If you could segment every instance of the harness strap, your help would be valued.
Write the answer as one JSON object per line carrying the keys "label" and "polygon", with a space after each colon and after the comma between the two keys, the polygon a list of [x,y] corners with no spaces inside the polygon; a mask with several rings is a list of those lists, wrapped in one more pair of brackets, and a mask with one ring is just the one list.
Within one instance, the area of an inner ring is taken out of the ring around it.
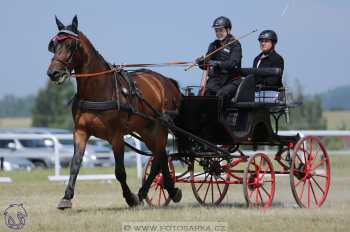
{"label": "harness strap", "polygon": [[[75,94],[73,101],[73,107],[76,107],[83,110],[95,110],[102,111],[113,110],[118,109],[118,102],[114,100],[110,100],[98,102],[94,101],[90,101],[80,100]],[[129,105],[121,104],[119,106],[121,111],[131,113],[133,112],[131,107]]]}
{"label": "harness strap", "polygon": [[137,153],[138,153],[145,156],[153,156],[153,154],[151,153],[145,152],[141,150],[140,150],[128,143],[124,141],[124,144],[131,149]]}

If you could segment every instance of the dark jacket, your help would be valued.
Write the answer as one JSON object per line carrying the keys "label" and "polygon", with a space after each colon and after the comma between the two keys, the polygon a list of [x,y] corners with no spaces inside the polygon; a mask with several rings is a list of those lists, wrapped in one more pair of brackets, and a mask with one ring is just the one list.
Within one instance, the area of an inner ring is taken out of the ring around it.
{"label": "dark jacket", "polygon": [[[282,70],[282,74],[280,75],[268,76],[261,77],[263,76],[256,76],[256,84],[260,84],[265,86],[274,87],[278,87],[278,88],[283,86],[282,82],[282,78],[284,66],[284,61],[283,59],[276,51],[272,50],[271,52],[263,56],[263,53],[261,53],[254,59],[253,68],[281,68]],[[261,59],[259,66],[257,66],[260,59]]]}
{"label": "dark jacket", "polygon": [[[216,78],[224,78],[222,79],[233,78],[239,76],[239,71],[241,67],[242,52],[241,45],[238,40],[233,43],[222,49],[210,57],[209,60],[221,61],[217,68],[210,68],[208,74],[209,78],[215,77]],[[226,39],[222,41],[218,40],[213,41],[209,46],[207,53],[208,54],[212,52],[223,45],[228,43],[235,39],[232,35],[228,35]],[[203,62],[199,62],[199,67],[204,70]]]}

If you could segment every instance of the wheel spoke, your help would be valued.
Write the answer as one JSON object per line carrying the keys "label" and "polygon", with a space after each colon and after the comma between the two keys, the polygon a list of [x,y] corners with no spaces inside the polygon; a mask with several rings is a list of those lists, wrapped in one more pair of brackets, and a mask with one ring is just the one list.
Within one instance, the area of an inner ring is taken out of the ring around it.
{"label": "wheel spoke", "polygon": [[262,206],[266,205],[265,204],[261,194],[259,188],[257,188],[257,191],[260,199],[262,203]]}
{"label": "wheel spoke", "polygon": [[254,188],[253,190],[249,190],[249,189],[248,187],[248,191],[250,191],[249,198],[250,200],[253,194],[256,189]]}
{"label": "wheel spoke", "polygon": [[296,153],[296,158],[298,158],[301,163],[305,163],[304,160],[303,162],[299,155],[300,154]]}
{"label": "wheel spoke", "polygon": [[325,160],[324,159],[322,160],[316,165],[314,165],[316,166],[312,168],[312,171],[316,170],[318,168],[324,164]]}
{"label": "wheel spoke", "polygon": [[157,184],[156,182],[152,182],[151,186],[150,187],[150,188],[154,188]]}
{"label": "wheel spoke", "polygon": [[302,145],[303,150],[302,148],[304,159],[304,163],[306,163],[307,159],[306,158],[305,151],[304,142]]}
{"label": "wheel spoke", "polygon": [[196,188],[196,191],[197,193],[206,181],[209,174],[207,172],[206,174],[205,179],[200,185],[198,188],[197,190]]}
{"label": "wheel spoke", "polygon": [[[220,196],[223,194],[222,193],[219,185],[218,182],[216,182],[217,187],[219,192]],[[215,177],[216,178],[216,177]],[[216,180],[217,180],[217,179]]]}
{"label": "wheel spoke", "polygon": [[315,176],[325,178],[329,178],[327,176],[319,174],[315,174],[311,176]]}
{"label": "wheel spoke", "polygon": [[161,191],[159,191],[158,200],[158,206],[160,207],[161,193]]}
{"label": "wheel spoke", "polygon": [[222,177],[220,176],[222,175],[216,177],[215,175],[215,177],[216,181],[218,177],[219,178],[225,182],[228,180],[226,180]]}
{"label": "wheel spoke", "polygon": [[320,150],[321,152],[321,148],[319,145],[318,148],[317,148],[315,156],[313,158],[315,161],[318,156]]}
{"label": "wheel spoke", "polygon": [[321,191],[324,196],[325,194],[325,193],[323,189],[319,184],[314,178],[315,177],[311,176],[311,179],[314,181],[317,186]]}
{"label": "wheel spoke", "polygon": [[310,208],[310,179],[308,179],[308,208]]}
{"label": "wheel spoke", "polygon": [[298,182],[294,185],[295,189],[301,182],[305,181],[305,178],[303,178],[299,180],[298,178]]}
{"label": "wheel spoke", "polygon": [[301,200],[302,200],[304,191],[305,183],[306,183],[306,179],[304,179],[301,191],[299,198]]}
{"label": "wheel spoke", "polygon": [[205,202],[208,192],[210,185],[211,184],[209,184],[206,190],[205,196],[204,197],[203,202]]}
{"label": "wheel spoke", "polygon": [[161,190],[164,198],[166,201],[167,198],[165,194],[165,192],[163,188]]}
{"label": "wheel spoke", "polygon": [[271,196],[268,192],[263,185],[261,187],[263,190],[267,195],[270,200],[271,198]]}
{"label": "wheel spoke", "polygon": [[310,138],[310,144],[309,149],[310,147],[309,156],[309,161],[312,161],[312,157],[313,159],[312,154],[312,138]]}
{"label": "wheel spoke", "polygon": [[260,178],[261,179],[263,179],[266,174],[268,171],[269,170],[262,170],[261,174],[262,172],[262,174]]}
{"label": "wheel spoke", "polygon": [[[212,205],[214,202],[214,185],[212,181],[210,182],[211,187],[212,201]],[[212,178],[210,179],[212,180]]]}
{"label": "wheel spoke", "polygon": [[257,172],[255,171],[259,168],[258,167],[255,161],[255,158],[253,159],[251,164],[254,166],[254,170],[250,170],[249,168],[249,172]]}
{"label": "wheel spoke", "polygon": [[261,165],[262,167],[262,162],[263,158],[261,155],[260,159],[257,173],[258,173],[262,170]]}
{"label": "wheel spoke", "polygon": [[315,202],[318,207],[318,201],[317,201],[315,193],[313,187],[312,183],[310,181],[310,184],[313,196]]}

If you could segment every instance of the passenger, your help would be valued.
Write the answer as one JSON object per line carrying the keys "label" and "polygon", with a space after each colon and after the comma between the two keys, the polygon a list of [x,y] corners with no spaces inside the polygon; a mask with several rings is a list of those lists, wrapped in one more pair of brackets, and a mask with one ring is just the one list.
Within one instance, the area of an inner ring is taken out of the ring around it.
{"label": "passenger", "polygon": [[275,88],[277,89],[283,86],[282,81],[282,77],[284,66],[284,61],[282,57],[275,51],[275,46],[278,40],[277,35],[274,31],[270,30],[265,30],[260,33],[258,40],[260,44],[261,53],[254,59],[253,68],[280,68],[282,71],[280,75],[263,76],[255,75],[257,85],[264,86],[271,88]]}
{"label": "passenger", "polygon": [[[240,78],[240,73],[242,54],[241,43],[238,41],[231,44],[212,55],[208,60],[203,60],[203,57],[198,58],[196,62],[202,70],[209,68],[208,73],[208,78],[205,89],[204,96],[222,96],[226,105],[234,96],[241,81]],[[235,38],[231,33],[232,26],[230,21],[228,18],[221,16],[214,20],[212,27],[214,28],[215,34],[217,39],[210,44],[207,53],[208,54],[228,43],[234,40]]]}

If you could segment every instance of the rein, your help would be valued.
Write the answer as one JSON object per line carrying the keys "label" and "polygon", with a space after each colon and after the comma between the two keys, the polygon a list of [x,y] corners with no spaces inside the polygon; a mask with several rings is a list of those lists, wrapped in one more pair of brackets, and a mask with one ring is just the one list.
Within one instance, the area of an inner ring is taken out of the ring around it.
{"label": "rein", "polygon": [[[118,72],[124,68],[139,67],[155,67],[178,66],[187,66],[193,63],[192,62],[178,61],[168,61],[170,62],[158,63],[153,63],[129,64],[113,65],[111,69],[99,72],[93,73],[73,74],[67,71],[71,77],[82,78],[96,77]],[[77,50],[77,44],[80,40],[79,35],[70,31],[66,30],[60,30],[58,34],[51,39],[48,48],[49,51],[54,53],[56,44],[67,39],[73,39],[76,41],[75,48],[71,53],[70,57],[68,62],[63,61],[55,57],[52,58],[52,60],[55,60],[62,64],[66,67],[66,70],[73,69],[71,61],[75,51]]]}
{"label": "rein", "polygon": [[79,78],[85,78],[102,76],[108,74],[115,73],[113,72],[118,72],[124,68],[139,67],[157,67],[176,66],[186,66],[193,63],[189,62],[179,61],[171,61],[169,62],[159,63],[149,64],[151,63],[139,64],[127,64],[117,65],[113,65],[112,69],[100,72],[93,73],[79,74],[73,74],[72,77]]}

